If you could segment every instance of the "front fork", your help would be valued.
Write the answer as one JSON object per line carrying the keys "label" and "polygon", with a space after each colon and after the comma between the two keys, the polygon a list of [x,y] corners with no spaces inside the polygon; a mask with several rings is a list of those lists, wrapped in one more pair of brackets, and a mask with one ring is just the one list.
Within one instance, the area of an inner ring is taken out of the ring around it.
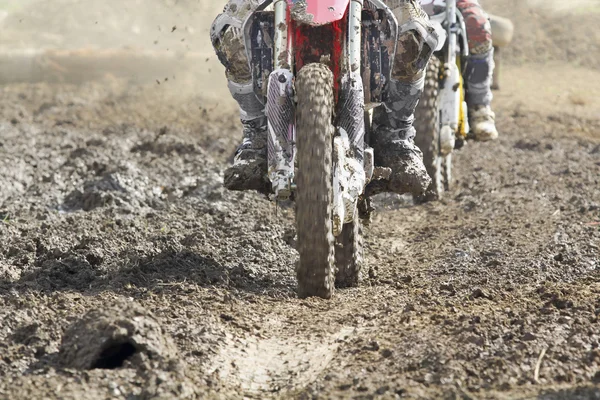
{"label": "front fork", "polygon": [[333,146],[333,230],[335,236],[341,234],[344,224],[353,221],[358,201],[364,190],[368,179],[372,177],[373,163],[373,153],[371,149],[365,149],[365,97],[361,72],[362,50],[361,45],[363,0],[351,0],[349,8],[348,23],[345,52],[345,73],[341,79],[337,111],[337,134],[334,139]]}
{"label": "front fork", "polygon": [[294,187],[295,142],[296,138],[295,125],[295,111],[292,68],[293,62],[293,53],[292,34],[287,0],[276,0],[274,4],[275,18],[274,24],[275,28],[274,41],[274,70],[270,75],[268,79],[266,112],[268,123],[268,174],[276,199],[283,201],[291,197]]}
{"label": "front fork", "polygon": [[[295,109],[293,85],[293,70],[294,61],[293,36],[288,0],[276,0],[274,4],[274,69],[268,79],[266,114],[268,121],[268,174],[276,199],[281,200],[289,199],[294,190],[295,143],[296,139],[295,120]],[[345,140],[339,139],[336,152],[339,156],[338,164],[345,173],[338,188],[333,189],[343,191],[336,198],[345,198],[343,205],[338,208],[337,218],[342,224],[352,218],[354,213],[349,211],[351,206],[355,206],[359,196],[364,188],[364,163],[372,165],[372,152],[364,149],[364,94],[361,75],[361,41],[363,0],[352,0],[349,7],[348,35],[346,41],[343,64],[347,73],[341,80],[342,84],[340,100],[345,102],[340,111],[337,136]],[[352,159],[360,164],[359,181],[355,180],[357,165]],[[360,186],[359,192],[355,189]]]}
{"label": "front fork", "polygon": [[[440,122],[441,127],[440,134],[440,151],[442,155],[448,155],[454,150],[455,144],[455,140],[457,136],[464,138],[468,132],[468,127],[467,106],[464,100],[464,91],[459,47],[458,40],[460,30],[466,35],[464,24],[462,26],[457,17],[456,0],[447,0],[446,4],[447,20],[448,48],[446,54],[446,59],[444,65],[444,85],[440,94],[440,111],[441,109]],[[463,49],[463,51],[468,51],[468,49]]]}

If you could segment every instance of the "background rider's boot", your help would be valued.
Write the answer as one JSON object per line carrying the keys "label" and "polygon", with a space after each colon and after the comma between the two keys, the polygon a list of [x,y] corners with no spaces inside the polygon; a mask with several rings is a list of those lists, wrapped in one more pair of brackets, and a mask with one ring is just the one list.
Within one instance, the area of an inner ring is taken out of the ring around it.
{"label": "background rider's boot", "polygon": [[230,81],[229,86],[231,93],[240,106],[241,120],[243,128],[243,140],[235,155],[233,165],[224,172],[224,186],[230,190],[256,190],[263,193],[269,193],[269,183],[267,177],[267,119],[264,114],[264,105],[259,101],[254,92],[252,83],[240,84]]}
{"label": "background rider's boot", "polygon": [[498,132],[495,123],[495,114],[489,105],[473,106],[469,111],[469,122],[471,127],[471,131],[474,135],[477,141],[483,141],[496,140],[498,137]]}
{"label": "background rider's boot", "polygon": [[424,165],[422,152],[414,143],[416,132],[413,126],[414,112],[423,90],[424,78],[417,81],[408,83],[392,80],[389,84],[386,102],[377,109],[374,118],[374,122],[376,126],[371,142],[374,149],[376,165],[391,168],[392,173],[386,190],[400,194],[409,193],[418,196],[425,192],[431,183],[431,179],[428,174]]}
{"label": "background rider's boot", "polygon": [[465,75],[467,90],[467,102],[469,106],[469,119],[471,131],[474,135],[476,140],[481,141],[495,140],[498,136],[498,132],[495,125],[495,115],[492,110],[490,105],[493,98],[491,87],[493,78],[494,66],[494,50],[493,48],[486,52],[481,54],[470,54],[465,70]]}

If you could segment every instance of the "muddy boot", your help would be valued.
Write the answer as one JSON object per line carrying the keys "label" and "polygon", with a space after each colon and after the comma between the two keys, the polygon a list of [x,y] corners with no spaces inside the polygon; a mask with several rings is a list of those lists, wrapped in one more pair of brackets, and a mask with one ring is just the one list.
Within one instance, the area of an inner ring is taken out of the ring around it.
{"label": "muddy boot", "polygon": [[485,141],[496,140],[498,137],[498,132],[495,123],[495,113],[492,111],[490,106],[483,105],[481,106],[475,106],[474,109],[470,110],[469,117],[471,131],[474,135],[477,141]]}
{"label": "muddy boot", "polygon": [[227,189],[239,191],[248,190],[255,190],[266,194],[270,192],[270,184],[267,177],[267,119],[264,114],[264,107],[254,93],[252,83],[244,84],[238,84],[230,81],[229,86],[231,93],[240,106],[241,118],[243,129],[243,140],[235,155],[233,165],[224,172],[224,185]]}
{"label": "muddy boot", "polygon": [[431,183],[431,179],[428,174],[424,165],[422,152],[414,143],[416,132],[413,126],[414,116],[414,111],[423,90],[424,78],[415,82],[407,83],[392,80],[389,84],[386,102],[376,110],[374,121],[377,126],[373,134],[371,142],[375,155],[375,163],[379,166],[390,168],[392,173],[385,190],[401,194],[409,193],[418,196],[424,193]]}
{"label": "muddy boot", "polygon": [[423,155],[421,151],[414,143],[415,130],[412,127],[406,130],[393,130],[387,127],[381,127],[376,131],[373,146],[376,157],[376,164],[379,166],[390,168],[392,173],[386,187],[386,191],[402,194],[408,193],[418,196],[424,193],[431,183],[431,179],[429,176],[423,163]]}
{"label": "muddy boot", "polygon": [[224,172],[224,185],[227,189],[236,191],[253,190],[269,194],[270,186],[267,176],[267,120],[264,114],[264,107],[254,94],[251,83],[242,85],[229,81],[229,87],[233,96],[240,106],[241,121],[243,126],[242,143],[238,148],[235,155],[233,165]]}
{"label": "muddy boot", "polygon": [[269,193],[269,183],[267,177],[267,151],[266,146],[267,134],[266,117],[261,117],[257,119],[249,121],[242,120],[243,130],[243,141],[237,150],[234,159],[233,165],[226,170],[224,174],[224,185],[227,189],[239,191],[248,190],[256,190],[262,193]]}
{"label": "muddy boot", "polygon": [[473,54],[469,56],[465,71],[465,78],[467,86],[467,102],[470,108],[469,113],[469,119],[471,131],[474,135],[476,140],[481,141],[495,140],[498,136],[498,132],[495,125],[495,115],[490,107],[493,97],[491,88],[495,66],[494,61],[494,48],[483,54]]}

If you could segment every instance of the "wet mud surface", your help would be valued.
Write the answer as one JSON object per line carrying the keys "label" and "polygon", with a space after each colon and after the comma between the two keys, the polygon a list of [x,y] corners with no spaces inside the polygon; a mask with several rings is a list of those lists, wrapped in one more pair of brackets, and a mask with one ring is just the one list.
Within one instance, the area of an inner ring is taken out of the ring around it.
{"label": "wet mud surface", "polygon": [[[269,202],[256,193],[231,193],[222,188],[222,174],[239,136],[236,112],[227,103],[154,84],[132,86],[116,77],[85,84],[14,84],[0,87],[0,399],[108,399],[282,398],[431,399],[588,399],[600,397],[600,116],[594,102],[575,102],[568,95],[530,103],[520,100],[539,88],[527,78],[538,65],[509,58],[503,77],[511,91],[499,91],[495,102],[501,136],[497,144],[470,143],[455,156],[455,188],[440,202],[416,206],[401,198],[384,196],[365,234],[367,266],[360,288],[337,291],[332,301],[296,299],[293,208]],[[569,73],[571,65],[558,60],[554,68]],[[568,93],[559,80],[555,80],[554,93]],[[586,82],[593,94],[599,83]]]}

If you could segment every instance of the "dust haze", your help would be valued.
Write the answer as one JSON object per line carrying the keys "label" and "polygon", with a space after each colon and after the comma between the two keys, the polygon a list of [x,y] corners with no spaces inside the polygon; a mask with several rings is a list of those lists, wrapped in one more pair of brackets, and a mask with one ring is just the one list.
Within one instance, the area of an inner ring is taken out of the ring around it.
{"label": "dust haze", "polygon": [[538,7],[547,10],[555,11],[563,13],[578,13],[587,12],[595,10],[597,13],[600,9],[600,1],[596,0],[571,0],[567,1],[561,0],[528,0],[529,6]]}
{"label": "dust haze", "polygon": [[105,1],[83,0],[0,0],[0,49],[4,55],[3,65],[0,69],[0,80],[79,82],[107,75],[126,78],[137,83],[152,83],[163,86],[162,90],[167,92],[171,89],[181,95],[195,95],[211,98],[227,96],[223,69],[213,52],[209,37],[209,29],[213,19],[223,7],[222,2],[190,0],[113,0]]}

